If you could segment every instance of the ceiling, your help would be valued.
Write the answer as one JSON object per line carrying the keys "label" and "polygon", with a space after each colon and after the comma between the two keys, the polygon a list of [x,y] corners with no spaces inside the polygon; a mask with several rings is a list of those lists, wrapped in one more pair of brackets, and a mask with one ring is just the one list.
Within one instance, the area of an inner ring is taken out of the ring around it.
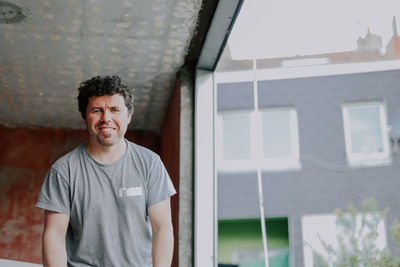
{"label": "ceiling", "polygon": [[0,126],[16,127],[84,128],[77,106],[77,88],[81,82],[96,75],[117,74],[135,88],[135,113],[130,128],[145,131],[159,131],[172,89],[176,74],[183,64],[196,28],[197,19],[202,5],[202,0],[114,0],[9,0],[0,2]]}

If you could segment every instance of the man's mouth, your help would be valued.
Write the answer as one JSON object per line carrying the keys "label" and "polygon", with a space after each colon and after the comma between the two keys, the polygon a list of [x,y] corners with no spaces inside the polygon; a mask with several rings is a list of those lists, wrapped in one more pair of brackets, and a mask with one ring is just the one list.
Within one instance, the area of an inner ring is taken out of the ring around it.
{"label": "man's mouth", "polygon": [[109,132],[117,129],[113,128],[115,127],[105,126],[101,126],[97,128],[100,129],[98,130],[105,132]]}

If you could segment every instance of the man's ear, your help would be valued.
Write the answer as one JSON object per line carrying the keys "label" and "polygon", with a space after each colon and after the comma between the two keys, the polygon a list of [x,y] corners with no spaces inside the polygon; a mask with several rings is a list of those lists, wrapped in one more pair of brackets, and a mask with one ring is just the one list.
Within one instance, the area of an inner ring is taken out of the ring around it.
{"label": "man's ear", "polygon": [[131,112],[128,112],[128,123],[132,122],[131,121],[132,115],[133,115],[133,111],[129,111]]}

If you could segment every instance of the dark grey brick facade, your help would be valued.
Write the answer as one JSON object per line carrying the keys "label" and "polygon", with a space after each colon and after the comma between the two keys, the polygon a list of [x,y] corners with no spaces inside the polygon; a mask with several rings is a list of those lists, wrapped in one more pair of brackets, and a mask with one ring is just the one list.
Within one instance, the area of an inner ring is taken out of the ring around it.
{"label": "dark grey brick facade", "polygon": [[[266,217],[288,217],[292,261],[296,266],[303,266],[302,216],[306,214],[331,213],[336,208],[344,209],[352,201],[359,209],[364,199],[374,197],[381,208],[390,207],[391,210],[385,221],[388,229],[395,217],[400,218],[400,161],[399,152],[392,154],[392,164],[387,166],[350,168],[346,156],[342,111],[342,105],[348,102],[381,101],[386,105],[388,124],[394,119],[394,114],[400,114],[400,70],[393,70],[367,73],[307,78],[297,78],[282,80],[258,81],[258,102],[260,107],[292,106],[296,109],[298,118],[301,170],[262,173],[265,213]],[[251,218],[259,218],[259,213],[256,170],[245,173],[218,173],[218,219]],[[246,87],[242,92],[236,87],[230,91],[230,84],[218,85],[217,97],[224,97],[218,100],[218,110],[223,110],[247,107],[254,94],[243,96],[244,92],[253,91]],[[393,251],[394,243],[387,228],[387,238]]]}

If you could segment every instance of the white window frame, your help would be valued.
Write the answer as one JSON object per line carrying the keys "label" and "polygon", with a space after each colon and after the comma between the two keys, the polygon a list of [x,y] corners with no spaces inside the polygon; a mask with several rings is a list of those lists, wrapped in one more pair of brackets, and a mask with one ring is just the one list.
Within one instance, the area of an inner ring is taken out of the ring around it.
{"label": "white window frame", "polygon": [[215,116],[216,112],[215,107],[214,73],[209,71],[197,70],[196,74],[195,101],[195,154],[194,201],[194,207],[195,211],[194,218],[194,266],[199,267],[208,266],[213,267],[217,267],[217,250],[216,246],[217,242],[217,223],[216,192],[217,188],[216,184],[215,161]]}
{"label": "white window frame", "polygon": [[[353,167],[374,166],[383,165],[387,165],[391,164],[390,148],[389,144],[388,131],[385,104],[381,101],[376,101],[372,102],[368,102],[346,103],[342,105],[343,120],[345,140],[346,152],[349,165]],[[352,151],[352,147],[351,132],[349,114],[349,108],[353,108],[355,107],[378,107],[379,109],[380,126],[382,139],[383,148],[383,152],[357,153]]]}

